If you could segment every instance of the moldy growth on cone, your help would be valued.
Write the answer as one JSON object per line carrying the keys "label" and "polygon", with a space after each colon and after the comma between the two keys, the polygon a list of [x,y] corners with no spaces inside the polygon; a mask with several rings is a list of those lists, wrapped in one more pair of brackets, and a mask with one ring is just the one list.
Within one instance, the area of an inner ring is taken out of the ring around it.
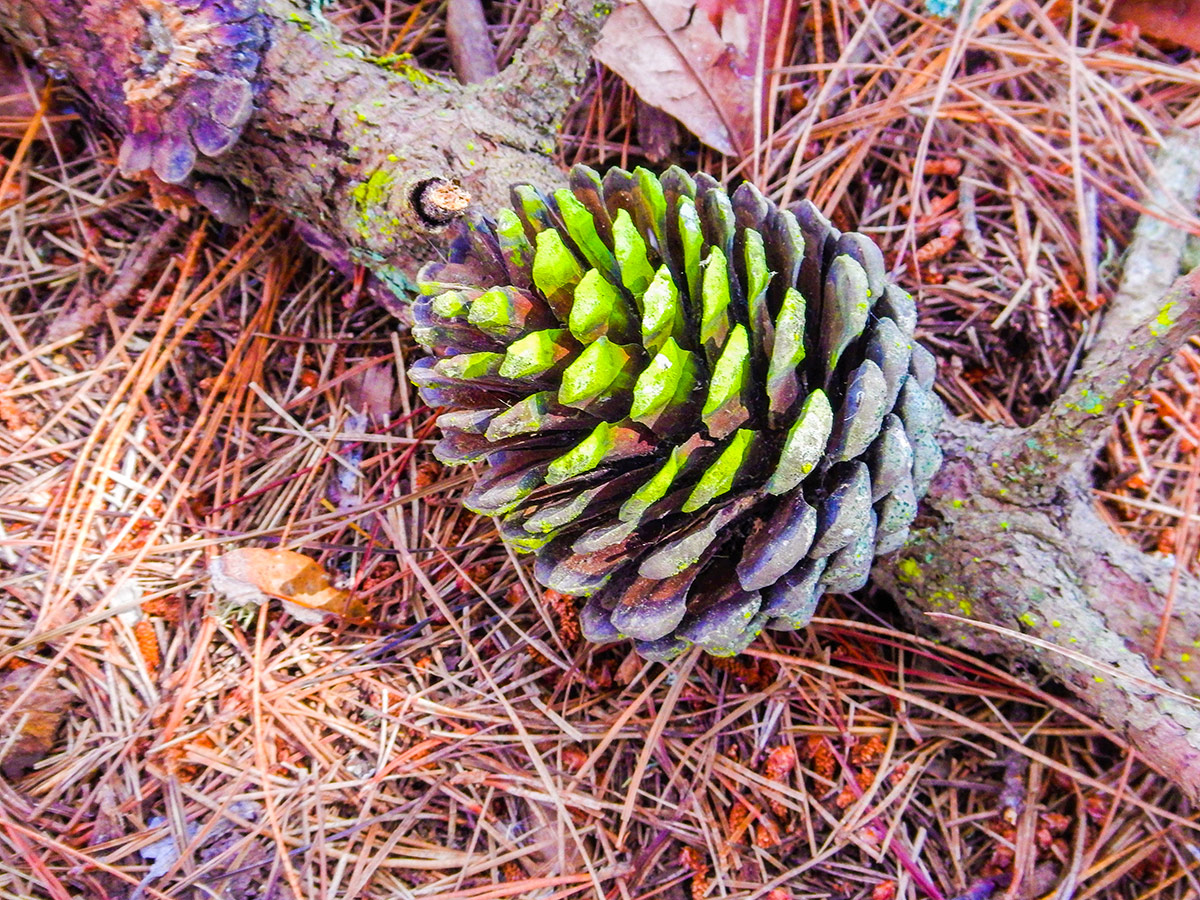
{"label": "moldy growth on cone", "polygon": [[642,656],[666,661],[694,643],[715,656],[742,651],[763,628],[796,629],[808,624],[824,591],[855,591],[866,583],[874,556],[900,548],[942,455],[934,437],[943,409],[932,389],[935,361],[913,338],[917,314],[911,296],[887,280],[880,250],[863,234],[839,232],[809,203],[781,211],[747,183],[729,196],[714,179],[673,168],[662,175],[613,169],[604,176],[577,166],[567,187],[547,198],[528,185],[512,189],[513,209],[470,224],[455,245],[452,261],[425,267],[414,313],[416,339],[433,354],[410,370],[426,404],[447,407],[435,455],[447,463],[487,463],[466,503],[476,511],[498,516],[503,536],[515,547],[536,554],[535,576],[550,589],[588,598],[581,614],[585,635],[596,643],[632,637]]}

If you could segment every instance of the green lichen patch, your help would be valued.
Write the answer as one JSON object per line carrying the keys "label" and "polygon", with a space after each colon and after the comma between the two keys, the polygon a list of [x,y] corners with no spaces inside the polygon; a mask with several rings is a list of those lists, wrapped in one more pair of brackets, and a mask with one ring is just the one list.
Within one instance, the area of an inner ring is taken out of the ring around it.
{"label": "green lichen patch", "polygon": [[401,236],[402,222],[388,207],[394,180],[391,172],[385,169],[377,169],[366,180],[358,183],[351,191],[351,197],[356,214],[355,232],[366,241],[374,237],[393,238]]}

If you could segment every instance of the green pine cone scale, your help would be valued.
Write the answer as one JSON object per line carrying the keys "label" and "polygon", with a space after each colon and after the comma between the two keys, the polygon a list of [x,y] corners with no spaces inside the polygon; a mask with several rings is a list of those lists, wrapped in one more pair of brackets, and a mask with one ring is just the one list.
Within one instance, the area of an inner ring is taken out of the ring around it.
{"label": "green pine cone scale", "polygon": [[526,185],[513,189],[513,209],[465,225],[448,262],[425,267],[414,309],[414,336],[432,355],[410,368],[425,403],[443,408],[438,458],[486,465],[466,504],[478,511],[501,516],[501,532],[513,547],[536,555],[535,577],[549,588],[587,598],[580,615],[586,638],[598,642],[632,639],[646,658],[666,660],[695,644],[714,656],[740,653],[763,628],[796,629],[808,624],[823,592],[855,590],[865,584],[874,556],[901,547],[942,456],[935,437],[944,411],[933,389],[934,358],[913,339],[917,313],[911,296],[887,279],[882,253],[865,235],[838,232],[810,203],[782,211],[746,183],[730,195],[709,176],[612,169],[604,176],[580,166],[551,198]]}

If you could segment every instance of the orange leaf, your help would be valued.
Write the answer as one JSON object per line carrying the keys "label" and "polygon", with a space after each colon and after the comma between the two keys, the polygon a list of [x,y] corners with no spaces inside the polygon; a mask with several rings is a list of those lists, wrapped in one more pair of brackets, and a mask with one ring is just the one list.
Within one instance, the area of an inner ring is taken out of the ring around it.
{"label": "orange leaf", "polygon": [[355,618],[363,616],[365,611],[359,601],[352,599],[349,592],[333,587],[326,571],[314,561],[301,553],[284,549],[242,548],[215,558],[210,563],[209,570],[214,589],[223,595],[232,607],[259,606],[268,597],[280,598],[289,614],[310,625],[320,623],[330,614]]}

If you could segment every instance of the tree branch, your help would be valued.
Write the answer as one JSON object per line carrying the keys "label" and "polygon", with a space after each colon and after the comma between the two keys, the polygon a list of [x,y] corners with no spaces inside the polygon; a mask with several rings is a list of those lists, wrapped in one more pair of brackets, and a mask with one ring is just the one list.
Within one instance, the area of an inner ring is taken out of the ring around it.
{"label": "tree branch", "polygon": [[526,128],[551,136],[555,134],[572,102],[591,62],[591,50],[612,7],[610,0],[565,0],[560,3],[551,3],[547,14],[536,24],[512,63],[493,81],[484,86],[480,99],[503,111]]}
{"label": "tree branch", "polygon": [[1171,576],[1172,562],[1147,555],[1121,541],[1096,513],[1089,483],[1074,473],[1046,482],[1025,432],[954,420],[941,435],[947,458],[926,499],[929,511],[905,549],[875,565],[874,583],[893,594],[920,627],[933,627],[946,640],[980,653],[995,653],[1053,675],[1129,739],[1136,748],[1195,797],[1200,797],[1200,711],[1191,691],[1200,678],[1200,655],[1192,645],[1200,630],[1200,581],[1182,576],[1161,662],[1152,664],[1150,655]]}
{"label": "tree branch", "polygon": [[460,82],[465,83],[480,82],[497,75],[495,52],[487,33],[487,26],[480,0],[449,0],[447,5],[446,28],[453,68]]}
{"label": "tree branch", "polygon": [[1169,592],[1174,561],[1150,556],[1123,542],[1097,514],[1090,481],[1096,443],[1111,428],[1113,410],[1132,401],[1160,364],[1200,330],[1200,269],[1175,280],[1187,235],[1164,216],[1193,208],[1200,188],[1200,132],[1173,135],[1158,156],[1159,191],[1137,227],[1120,290],[1077,377],[1046,414],[1027,430],[951,420],[941,436],[947,459],[925,500],[930,513],[900,554],[875,566],[875,582],[902,600],[908,614],[960,646],[1033,665],[1059,679],[1195,799],[1200,799],[1200,702],[1194,688],[1200,681],[1200,580],[1183,574],[1177,584],[1161,657],[1153,651]]}
{"label": "tree branch", "polygon": [[[127,168],[151,168],[162,178],[196,184],[206,178],[224,179],[309,226],[307,231],[334,262],[363,264],[394,285],[437,251],[430,246],[445,224],[425,215],[418,201],[420,188],[434,179],[459,184],[486,210],[506,202],[508,185],[522,181],[548,188],[561,184],[562,175],[551,160],[555,131],[584,69],[605,14],[592,0],[565,0],[550,6],[515,62],[496,78],[477,85],[448,84],[397,60],[377,59],[342,41],[337,30],[300,0],[240,0],[236,22],[217,21],[208,6],[184,14],[160,0],[0,0],[0,31],[57,74],[71,77],[99,116],[120,135],[147,134],[142,143],[121,153]],[[216,53],[215,47],[246,69],[244,81],[252,87],[253,113],[232,145],[211,157],[194,153],[194,170],[177,144],[210,98],[196,93],[214,79],[194,76]],[[140,97],[151,95],[139,105],[127,96],[136,82]],[[189,64],[175,66],[173,54]]]}
{"label": "tree branch", "polygon": [[1200,130],[1187,130],[1169,135],[1155,160],[1154,194],[1145,203],[1150,212],[1140,218],[1126,256],[1120,289],[1106,311],[1104,321],[1081,368],[1070,386],[1031,429],[1032,438],[1056,444],[1061,455],[1090,462],[1093,451],[1109,430],[1115,409],[1123,407],[1148,383],[1153,371],[1200,329],[1200,309],[1189,286],[1176,282],[1189,233],[1176,223],[1190,218],[1200,191]]}

